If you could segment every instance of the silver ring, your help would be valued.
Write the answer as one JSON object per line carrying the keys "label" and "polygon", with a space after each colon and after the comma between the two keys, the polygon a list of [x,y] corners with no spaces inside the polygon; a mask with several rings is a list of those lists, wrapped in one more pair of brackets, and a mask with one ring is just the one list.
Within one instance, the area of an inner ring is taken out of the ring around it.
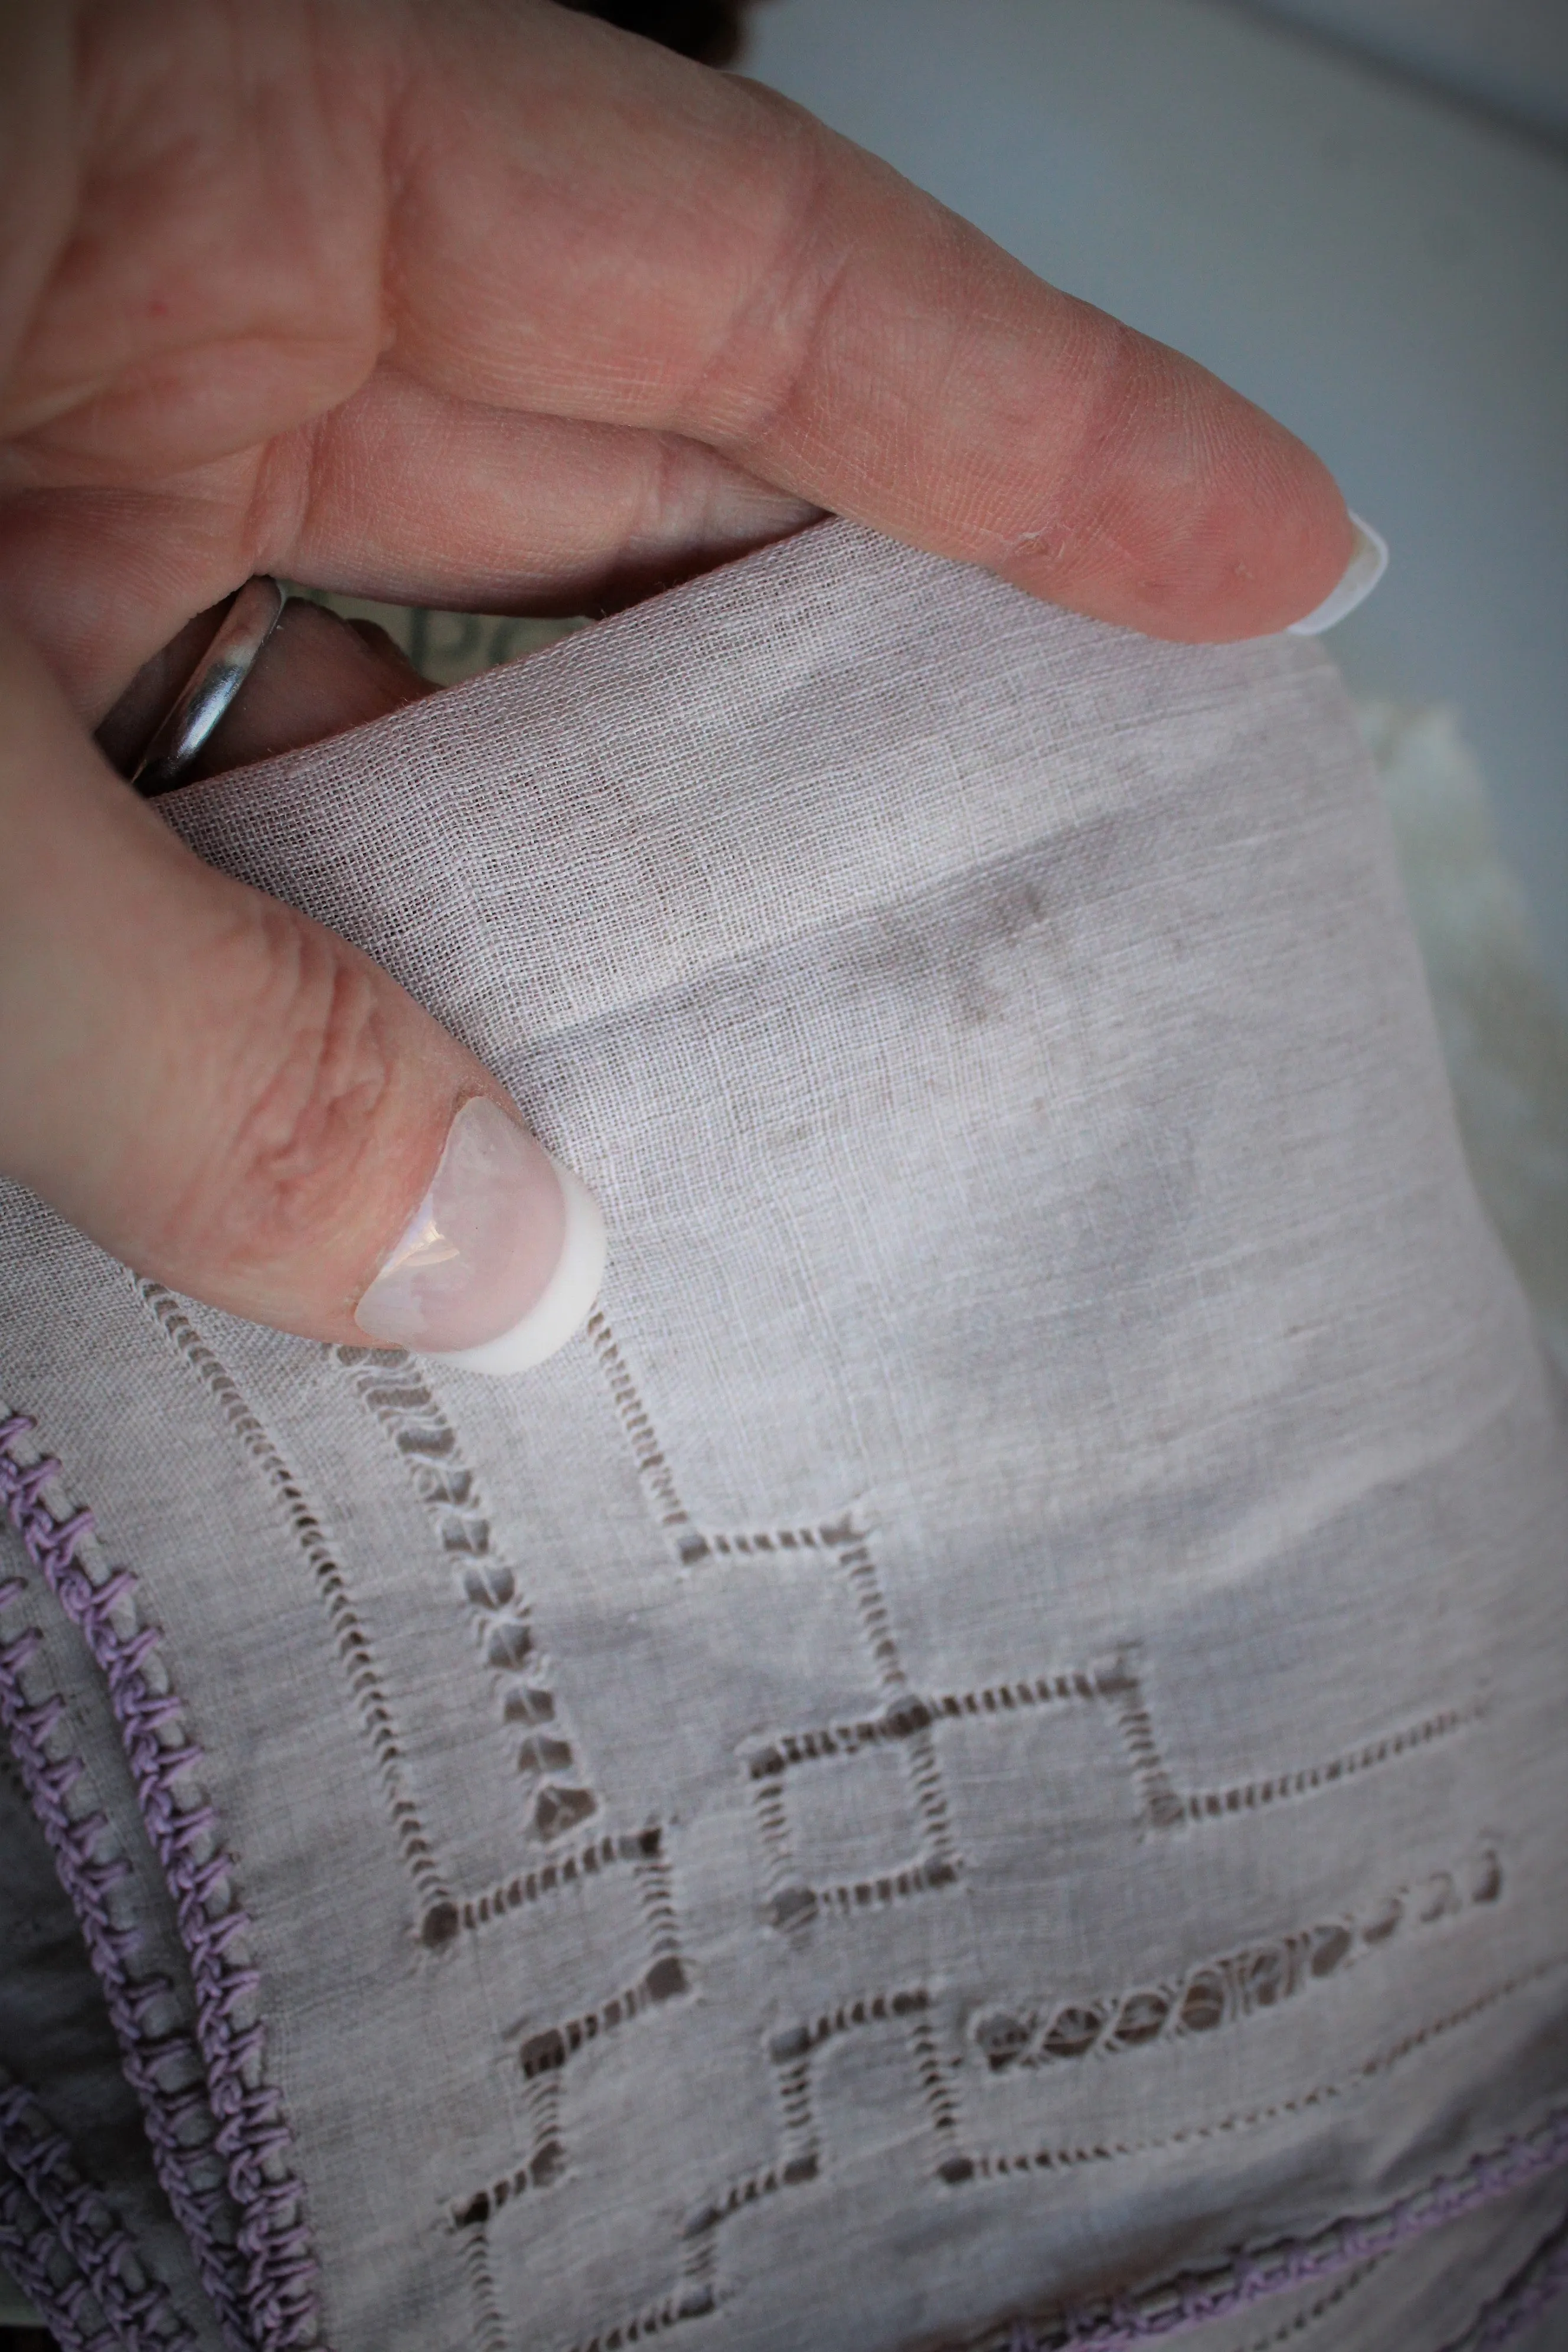
{"label": "silver ring", "polygon": [[277,624],[287,600],[276,578],[256,574],[240,588],[209,646],[156,730],[129,781],[147,797],[167,791],[183,778],[236,698]]}

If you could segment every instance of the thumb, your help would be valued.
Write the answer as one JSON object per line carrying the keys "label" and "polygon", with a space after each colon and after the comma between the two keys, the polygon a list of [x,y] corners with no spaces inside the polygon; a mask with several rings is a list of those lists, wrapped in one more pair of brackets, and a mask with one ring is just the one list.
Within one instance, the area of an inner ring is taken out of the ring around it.
{"label": "thumb", "polygon": [[453,1355],[484,1371],[516,1371],[554,1351],[588,1312],[603,1265],[604,1231],[592,1198],[527,1132],[497,1081],[374,963],[324,927],[203,865],[107,766],[30,647],[0,639],[0,819],[7,845],[0,878],[0,1166],[128,1265],[214,1306],[305,1336]]}

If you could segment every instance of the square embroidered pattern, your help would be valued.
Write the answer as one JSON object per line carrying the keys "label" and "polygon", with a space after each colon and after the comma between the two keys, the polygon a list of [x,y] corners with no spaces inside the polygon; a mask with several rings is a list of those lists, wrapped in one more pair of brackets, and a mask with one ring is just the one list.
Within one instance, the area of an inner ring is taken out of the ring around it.
{"label": "square embroidered pattern", "polygon": [[[674,2352],[1004,2352],[1185,2337],[1201,2352],[1304,2337],[1349,2352],[1513,2342],[1568,2273],[1562,1724],[1568,1493],[1562,1396],[1468,1181],[1376,794],[1334,671],[1311,644],[1157,645],[1039,606],[991,580],[834,523],[349,737],[160,803],[200,853],[344,931],[476,1048],[606,1207],[613,1255],[599,1309],[563,1355],[517,1382],[259,1331],[133,1278],[17,1192],[0,1192],[1,1475],[13,1524],[0,1579],[0,1701],[25,1792],[0,1811],[12,1881],[48,1846],[80,1926],[73,1965],[26,1966],[29,1909],[0,1899],[9,1998],[0,2035],[0,2252],[77,2342],[384,2352],[604,2352],[668,2336]],[[91,2132],[117,2044],[143,2131]],[[48,2057],[98,2002],[73,2069]]]}

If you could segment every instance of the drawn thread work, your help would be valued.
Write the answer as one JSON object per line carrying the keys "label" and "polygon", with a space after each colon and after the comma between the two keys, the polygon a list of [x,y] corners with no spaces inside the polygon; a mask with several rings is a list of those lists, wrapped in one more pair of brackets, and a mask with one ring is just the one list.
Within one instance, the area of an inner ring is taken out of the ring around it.
{"label": "drawn thread work", "polygon": [[938,1774],[937,1735],[961,1719],[1004,1727],[1084,1704],[1104,1706],[1117,1729],[1146,1827],[1160,1832],[1261,1810],[1313,1793],[1396,1760],[1462,1729],[1479,1718],[1480,1706],[1447,1710],[1331,1760],[1226,1790],[1182,1793],[1163,1759],[1141,1681],[1131,1661],[1123,1655],[1100,1664],[1037,1675],[976,1689],[924,1696],[903,1691],[879,1713],[779,1733],[744,1757],[760,1843],[767,1858],[766,1916],[782,1931],[800,1929],[816,1918],[865,1910],[950,1884],[957,1870],[950,1845],[891,1864],[847,1885],[814,1885],[804,1877],[795,1854],[786,1784],[800,1769],[918,1740],[922,1744],[913,1769],[917,1778]]}
{"label": "drawn thread work", "polygon": [[[668,1885],[667,1866],[662,1864],[662,1832],[656,1826],[634,1833],[599,1836],[576,1852],[535,1863],[476,1895],[465,1897],[458,1908],[457,1926],[474,1931],[576,1884],[590,1882],[623,1864],[641,1863],[649,1869],[657,1860],[665,1874],[660,1885]],[[673,1904],[669,1907],[669,1933],[674,1934]]]}
{"label": "drawn thread work", "polygon": [[333,1359],[349,1375],[350,1386],[391,1441],[430,1520],[442,1554],[457,1579],[480,1661],[497,1675],[501,1722],[515,1739],[514,1760],[531,1790],[531,1828],[545,1842],[580,1829],[598,1809],[598,1798],[584,1778],[576,1745],[560,1720],[556,1699],[542,1677],[528,1606],[519,1589],[516,1570],[500,1549],[475,1476],[445,1410],[413,1360],[404,1351],[337,1347]]}
{"label": "drawn thread work", "polygon": [[[421,1940],[434,1949],[625,1868],[637,1879],[647,1956],[640,1974],[591,2009],[523,2036],[518,2057],[531,2128],[530,2152],[509,2174],[458,2200],[453,2218],[464,2223],[560,2179],[566,2162],[560,2116],[562,2071],[575,2053],[689,1989],[663,1832],[658,1825],[596,1837],[574,1852],[548,1854],[475,1894],[452,1893],[442,1876],[405,1782],[393,1714],[341,1570],[290,1469],[243,1392],[170,1294],[153,1283],[137,1286],[167,1337],[219,1402],[231,1428],[273,1485],[321,1594],[379,1765],[399,1841],[422,1899]],[[435,1528],[443,1555],[457,1573],[482,1661],[502,1677],[501,1720],[524,1731],[516,1761],[533,1784],[532,1827],[548,1843],[584,1822],[598,1810],[598,1799],[576,1779],[575,1752],[557,1724],[554,1696],[540,1678],[531,1630],[512,1568],[495,1545],[478,1485],[443,1407],[404,1353],[341,1348],[332,1351],[361,1401],[391,1440]],[[494,2341],[500,2323],[468,2261],[479,2341]]]}
{"label": "drawn thread work", "polygon": [[[815,2106],[812,2069],[826,2045],[857,2031],[888,2028],[900,2035],[907,2045],[912,2079],[926,2105],[932,2133],[932,2170],[952,2179],[967,2177],[952,2147],[959,2124],[950,2069],[939,2056],[931,2020],[931,1998],[924,1989],[913,1988],[856,1998],[774,2032],[768,2046],[777,2101],[778,2146],[767,2163],[728,2182],[685,2220],[675,2253],[676,2275],[670,2292],[658,2305],[579,2343],[573,2352],[616,2352],[716,2309],[719,2237],[726,2221],[763,2200],[816,2181],[822,2168],[823,2153]],[[453,2216],[465,2237],[465,2262],[477,2319],[497,2302],[488,2243],[488,2227],[516,2188],[505,2197],[479,2196]]]}
{"label": "drawn thread work", "polygon": [[[1330,1759],[1280,1769],[1228,1786],[1183,1791],[1164,1760],[1141,1676],[1130,1654],[958,1691],[922,1694],[910,1687],[868,1534],[848,1513],[797,1528],[718,1531],[695,1525],[640,1393],[601,1309],[590,1326],[595,1349],[631,1444],[652,1515],[686,1566],[808,1554],[844,1580],[879,1702],[858,1718],[781,1730],[747,1750],[742,1759],[764,1867],[763,1916],[782,1934],[797,1940],[819,1919],[847,1918],[952,1886],[963,1868],[943,1787],[940,1741],[944,1727],[960,1720],[989,1721],[1000,1728],[1084,1702],[1103,1707],[1116,1727],[1146,1828],[1163,1832],[1200,1826],[1298,1801],[1407,1758],[1468,1727],[1484,1713],[1484,1702],[1442,1709]],[[890,1748],[903,1756],[910,1790],[913,1846],[847,1880],[815,1881],[797,1853],[789,1795],[792,1776],[802,1768]]]}
{"label": "drawn thread work", "polygon": [[[530,2038],[522,2057],[535,2130],[530,2154],[507,2178],[476,2195],[495,2201],[554,2179],[563,2163],[559,2129],[559,2071],[575,2052],[689,1989],[664,1835],[657,1824],[628,1832],[603,1832],[574,1851],[549,1852],[478,1892],[453,1891],[441,1872],[405,1772],[398,1732],[375,1658],[352,1601],[344,1575],[293,1472],[238,1384],[170,1293],[155,1283],[137,1282],[138,1291],[177,1353],[213,1394],[237,1439],[267,1475],[310,1567],[373,1750],[402,1854],[419,1895],[419,1940],[434,1950],[625,1868],[637,1879],[646,1954],[641,1972],[595,2006]],[[511,1564],[500,1555],[475,1478],[443,1407],[405,1353],[342,1348],[332,1351],[360,1401],[392,1441],[456,1575],[482,1662],[501,1677],[501,1721],[522,1733],[515,1761],[532,1785],[531,1827],[547,1846],[598,1812],[598,1798],[582,1784],[574,1747],[557,1722],[554,1697],[541,1677],[528,1616]]]}
{"label": "drawn thread work", "polygon": [[595,1880],[612,1868],[628,1867],[636,1881],[646,1941],[642,1970],[605,1999],[562,2021],[518,2026],[506,2038],[515,2043],[515,2063],[524,2082],[531,2126],[529,2151],[508,2173],[455,2199],[448,2217],[459,2230],[482,2221],[527,2191],[552,2187],[563,2176],[568,2158],[560,2118],[562,2074],[579,2053],[613,2037],[634,2021],[689,1991],[689,1970],[681,1952],[679,1924],[662,1829],[656,1825],[629,1836],[603,1839],[529,1875],[532,1893],[522,1880],[512,1882],[521,1902],[537,1902]]}
{"label": "drawn thread work", "polygon": [[[761,2199],[816,2180],[825,2160],[816,2112],[813,2065],[826,2044],[858,2030],[888,2026],[906,2042],[911,2072],[926,2105],[933,2133],[931,2168],[940,2174],[952,2160],[948,2144],[957,2128],[957,2110],[948,2069],[937,2054],[928,1991],[917,1987],[858,1998],[773,2033],[767,2049],[773,2071],[780,2137],[774,2154],[765,2165],[736,2179],[689,2217],[681,2232],[679,2281],[661,2309],[690,2319],[714,2308],[719,2231],[726,2221]],[[593,2341],[607,2352],[611,2336]]]}
{"label": "drawn thread work", "polygon": [[[888,1703],[880,1714],[848,1724],[783,1735],[744,1759],[765,1869],[764,1913],[772,1925],[787,1934],[799,1934],[823,1911],[847,1913],[955,1883],[961,1868],[932,1733],[936,1718],[931,1706],[910,1693],[867,1533],[848,1517],[794,1536],[793,1545],[806,1540],[844,1580],[870,1665]],[[784,1781],[793,1767],[830,1755],[855,1756],[875,1748],[895,1748],[903,1765],[917,1848],[872,1877],[816,1886],[803,1879],[794,1849]],[[723,1543],[761,1551],[764,1538],[708,1538],[712,1553]]]}
{"label": "drawn thread work", "polygon": [[[1447,2227],[1568,2163],[1568,2112],[1559,2112],[1529,2135],[1520,2135],[1373,2214],[1337,2220],[1310,2238],[1282,2238],[1261,2249],[1233,2252],[1224,2263],[1200,2273],[1180,2273],[1149,2287],[1063,2310],[1012,2319],[975,2347],[975,2352],[1134,2352],[1199,2324],[1255,2307],[1285,2292],[1348,2275],[1435,2231]],[[1568,2284],[1568,2263],[1562,2263],[1556,2276],[1521,2284],[1521,2324]],[[1492,2352],[1516,2332],[1511,2325],[1491,2335],[1487,2315],[1447,2352]]]}
{"label": "drawn thread work", "polygon": [[691,1531],[689,1518],[675,1484],[674,1477],[612,1331],[601,1309],[595,1307],[586,1322],[585,1332],[608,1386],[613,1402],[630,1444],[637,1473],[657,1524],[670,1535],[683,1561],[702,1557],[703,1539]]}
{"label": "drawn thread work", "polygon": [[1064,2063],[1125,2053],[1164,2040],[1207,2034],[1261,2011],[1274,2010],[1342,1973],[1394,1940],[1475,1907],[1498,1903],[1504,1890],[1502,1866],[1496,1850],[1486,1846],[1456,1866],[1393,1890],[1356,1916],[1337,1916],[1207,1960],[1177,1979],[1142,1985],[1117,1993],[1079,1995],[1040,2002],[1022,2011],[988,2011],[973,2024],[973,2037],[991,2074],[1058,2066]]}
{"label": "drawn thread work", "polygon": [[197,1331],[175,1297],[161,1283],[134,1277],[134,1286],[174,1349],[214,1397],[233,1435],[268,1481],[322,1604],[363,1734],[369,1744],[400,1855],[417,1893],[426,1941],[440,1941],[455,1924],[455,1909],[405,1769],[401,1738],[378,1662],[353,1600],[344,1572],[293,1471],[233,1376]]}
{"label": "drawn thread work", "polygon": [[1345,2305],[1377,2273],[1388,2257],[1374,2254],[1344,2274],[1307,2306],[1260,2336],[1254,2337],[1244,2352],[1276,2352],[1276,2348],[1298,2342],[1316,2326],[1317,2322]]}
{"label": "drawn thread work", "polygon": [[[177,1355],[213,1396],[234,1436],[270,1485],[318,1592],[376,1770],[397,1847],[419,1900],[419,1939],[432,1949],[529,1898],[507,1894],[539,1879],[526,1870],[478,1896],[458,1896],[446,1880],[405,1766],[402,1738],[380,1665],[352,1595],[347,1576],[297,1475],[233,1374],[202,1336],[174,1295],[157,1282],[134,1277],[134,1287]],[[489,1529],[449,1424],[423,1382],[398,1371],[409,1360],[340,1349],[362,1397],[394,1439],[438,1528],[444,1553],[457,1566],[485,1662],[503,1674],[502,1719],[526,1728],[516,1759],[533,1782],[532,1823],[542,1840],[555,1839],[597,1810],[593,1794],[560,1778],[574,1769],[572,1748],[556,1733],[552,1694],[527,1674],[533,1648],[510,1568],[492,1555]]]}
{"label": "drawn thread work", "polygon": [[[587,1331],[632,1453],[651,1517],[682,1568],[806,1554],[840,1582],[858,1632],[876,1702],[857,1718],[776,1732],[742,1755],[764,1864],[766,1920],[792,1937],[823,1916],[854,1917],[900,1897],[951,1886],[962,1871],[943,1787],[940,1744],[958,1721],[1005,1727],[1089,1705],[1113,1723],[1146,1831],[1163,1832],[1268,1809],[1408,1755],[1474,1720],[1479,1709],[1449,1709],[1325,1762],[1281,1770],[1228,1788],[1182,1791],[1164,1761],[1138,1670],[1128,1654],[964,1690],[928,1694],[911,1688],[868,1530],[847,1513],[792,1528],[713,1530],[695,1525],[618,1343],[601,1310]],[[814,2077],[823,2044],[852,2028],[898,2032],[931,2129],[931,2179],[956,2190],[1050,2162],[1106,2158],[1131,2150],[1045,2151],[1016,2158],[967,2144],[958,2094],[963,2051],[944,2052],[938,2009],[923,1989],[872,1995],[774,2033],[769,2046],[778,2106],[777,2147],[765,2163],[731,2179],[685,2222],[667,2295],[575,2345],[573,2352],[619,2352],[716,2309],[720,2237],[730,2218],[774,2196],[805,2190],[825,2170]],[[993,2013],[974,2029],[973,2055],[989,2075],[1143,2049],[1175,2033],[1203,2033],[1296,1998],[1409,1930],[1501,1895],[1501,1866],[1489,1850],[1358,1916],[1289,1933],[1272,1945],[1227,1953],[1173,1984]],[[575,2055],[687,1984],[685,1967],[673,1953],[591,2011],[519,2037],[531,2148],[513,2171],[449,2207],[473,2294],[476,2334],[488,2344],[497,2308],[489,2232],[508,2204],[560,2182],[570,2169],[562,2137],[562,2086]],[[860,1761],[875,1754],[896,1755],[904,1769],[913,1841],[908,1853],[851,1882],[815,1883],[797,1855],[791,1795],[801,1771]],[[1332,2275],[1379,2250],[1349,2230],[1337,2233],[1327,2273],[1309,2264],[1300,2276]],[[1464,2021],[1440,2020],[1366,2063],[1354,2079],[1398,2063],[1423,2041]],[[1340,2095],[1327,2084],[1277,2111]],[[1268,2117],[1232,2117],[1236,2128]]]}
{"label": "drawn thread work", "polygon": [[[1148,2142],[1050,2151],[1012,2160],[968,2144],[957,2091],[960,2063],[942,2057],[938,2004],[920,1987],[857,2000],[775,2032],[769,2044],[779,2113],[776,2150],[765,2165],[733,2180],[688,2217],[672,2254],[673,2283],[662,2299],[573,2344],[570,2352],[617,2352],[708,2315],[719,2307],[719,2239],[726,2222],[762,2201],[830,2179],[830,2158],[817,2120],[814,2068],[825,2046],[849,2031],[880,2030],[900,2035],[930,2124],[928,2179],[966,2197],[1022,2170],[1070,2168],[1251,2128],[1340,2097],[1518,1989],[1521,1979],[1496,1987],[1479,2000],[1368,2059],[1342,2083],[1321,2084],[1302,2098]],[[1405,2242],[1508,2195],[1529,2180],[1568,2165],[1567,2109],[1535,2131],[1469,2161],[1456,2178],[1438,2178],[1379,2215],[1336,2221],[1313,2238],[1222,2258],[1199,2279],[1172,2278],[1107,2304],[1002,2323],[986,2352],[1101,2352],[1107,2345],[1125,2352],[1172,2332],[1172,2312],[1185,2306],[1193,2318],[1237,2311],[1291,2288],[1345,2278]],[[469,2275],[491,2276],[484,2217],[475,2216],[468,2250]],[[1467,2337],[1462,2352],[1482,2352]]]}

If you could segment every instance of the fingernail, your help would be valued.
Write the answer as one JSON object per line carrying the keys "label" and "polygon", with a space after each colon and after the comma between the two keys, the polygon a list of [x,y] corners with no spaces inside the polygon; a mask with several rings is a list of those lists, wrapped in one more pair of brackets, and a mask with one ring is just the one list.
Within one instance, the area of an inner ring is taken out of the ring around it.
{"label": "fingernail", "polygon": [[541,1362],[560,1349],[585,1319],[600,1286],[606,1248],[603,1218],[590,1192],[494,1103],[476,1097],[458,1108],[429,1187],[402,1237],[359,1302],[355,1320],[367,1338],[500,1376],[518,1372]]}
{"label": "fingernail", "polygon": [[1388,567],[1389,552],[1387,543],[1377,531],[1352,512],[1350,518],[1355,531],[1355,545],[1349,565],[1330,595],[1315,609],[1288,627],[1287,633],[1301,636],[1316,635],[1330,629],[1354,611],[1370,594]]}

